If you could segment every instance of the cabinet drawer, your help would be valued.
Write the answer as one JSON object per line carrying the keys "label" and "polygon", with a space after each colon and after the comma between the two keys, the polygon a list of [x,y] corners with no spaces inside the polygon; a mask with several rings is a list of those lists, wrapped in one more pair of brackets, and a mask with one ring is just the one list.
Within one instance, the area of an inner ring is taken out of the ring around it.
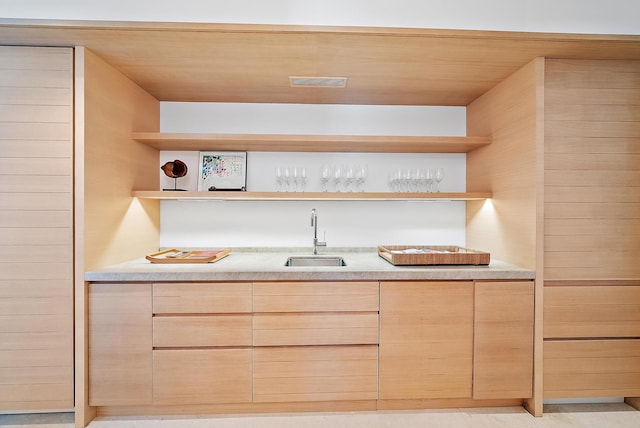
{"label": "cabinet drawer", "polygon": [[376,345],[367,345],[363,346],[316,346],[310,347],[254,348],[254,402],[288,402],[311,401],[356,400],[374,400],[378,398],[378,350]]}
{"label": "cabinet drawer", "polygon": [[640,337],[640,286],[611,286],[545,286],[544,291],[544,338]]}
{"label": "cabinet drawer", "polygon": [[160,405],[206,404],[215,403],[241,403],[252,402],[252,383],[251,374],[252,370],[251,349],[200,349],[196,350],[153,350],[153,404]]}
{"label": "cabinet drawer", "polygon": [[544,345],[544,398],[605,397],[640,396],[640,339],[612,339],[608,340],[545,340]]}
{"label": "cabinet drawer", "polygon": [[275,282],[273,283],[255,283],[253,293],[253,312],[314,312],[337,311],[379,311],[379,291],[377,282]]}
{"label": "cabinet drawer", "polygon": [[253,346],[304,345],[331,345],[354,344],[378,344],[378,312],[373,313],[305,314],[255,314],[253,321]]}
{"label": "cabinet drawer", "polygon": [[251,283],[154,283],[153,288],[153,314],[219,313],[251,313]]}
{"label": "cabinet drawer", "polygon": [[153,318],[153,347],[194,347],[217,346],[251,346],[251,315],[209,315],[207,316],[157,316]]}

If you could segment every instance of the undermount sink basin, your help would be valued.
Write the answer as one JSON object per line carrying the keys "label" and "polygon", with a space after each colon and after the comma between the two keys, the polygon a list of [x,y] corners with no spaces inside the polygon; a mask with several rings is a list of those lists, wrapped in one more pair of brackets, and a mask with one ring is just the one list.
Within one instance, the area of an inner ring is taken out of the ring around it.
{"label": "undermount sink basin", "polygon": [[336,256],[291,256],[293,257],[288,257],[285,263],[285,266],[294,267],[337,267],[346,266],[346,263],[342,257]]}

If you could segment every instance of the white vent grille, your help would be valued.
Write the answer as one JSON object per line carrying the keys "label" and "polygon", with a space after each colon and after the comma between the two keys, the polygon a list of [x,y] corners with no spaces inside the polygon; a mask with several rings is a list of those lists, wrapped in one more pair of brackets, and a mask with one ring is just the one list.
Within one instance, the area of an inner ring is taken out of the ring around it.
{"label": "white vent grille", "polygon": [[293,76],[289,76],[291,87],[317,87],[340,88],[346,88],[347,77],[311,77]]}

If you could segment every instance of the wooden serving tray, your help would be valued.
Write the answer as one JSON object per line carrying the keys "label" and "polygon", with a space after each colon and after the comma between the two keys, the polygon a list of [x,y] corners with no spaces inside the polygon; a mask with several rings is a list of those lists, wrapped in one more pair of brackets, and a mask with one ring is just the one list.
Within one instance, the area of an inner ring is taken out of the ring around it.
{"label": "wooden serving tray", "polygon": [[225,257],[231,253],[232,249],[212,250],[202,250],[184,251],[174,248],[150,254],[144,257],[152,263],[168,264],[191,263],[208,263],[215,262]]}
{"label": "wooden serving tray", "polygon": [[488,265],[490,261],[490,253],[478,251],[456,246],[385,246],[378,246],[378,255],[394,265]]}

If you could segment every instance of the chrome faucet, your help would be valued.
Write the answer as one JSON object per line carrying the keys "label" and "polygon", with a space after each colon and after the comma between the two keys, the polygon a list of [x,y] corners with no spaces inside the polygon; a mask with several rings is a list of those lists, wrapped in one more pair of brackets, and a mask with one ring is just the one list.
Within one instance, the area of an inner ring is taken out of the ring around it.
{"label": "chrome faucet", "polygon": [[313,246],[313,254],[317,256],[318,252],[317,247],[324,247],[328,244],[326,242],[322,242],[318,241],[317,234],[317,215],[316,210],[314,207],[311,211],[311,226],[314,227]]}

